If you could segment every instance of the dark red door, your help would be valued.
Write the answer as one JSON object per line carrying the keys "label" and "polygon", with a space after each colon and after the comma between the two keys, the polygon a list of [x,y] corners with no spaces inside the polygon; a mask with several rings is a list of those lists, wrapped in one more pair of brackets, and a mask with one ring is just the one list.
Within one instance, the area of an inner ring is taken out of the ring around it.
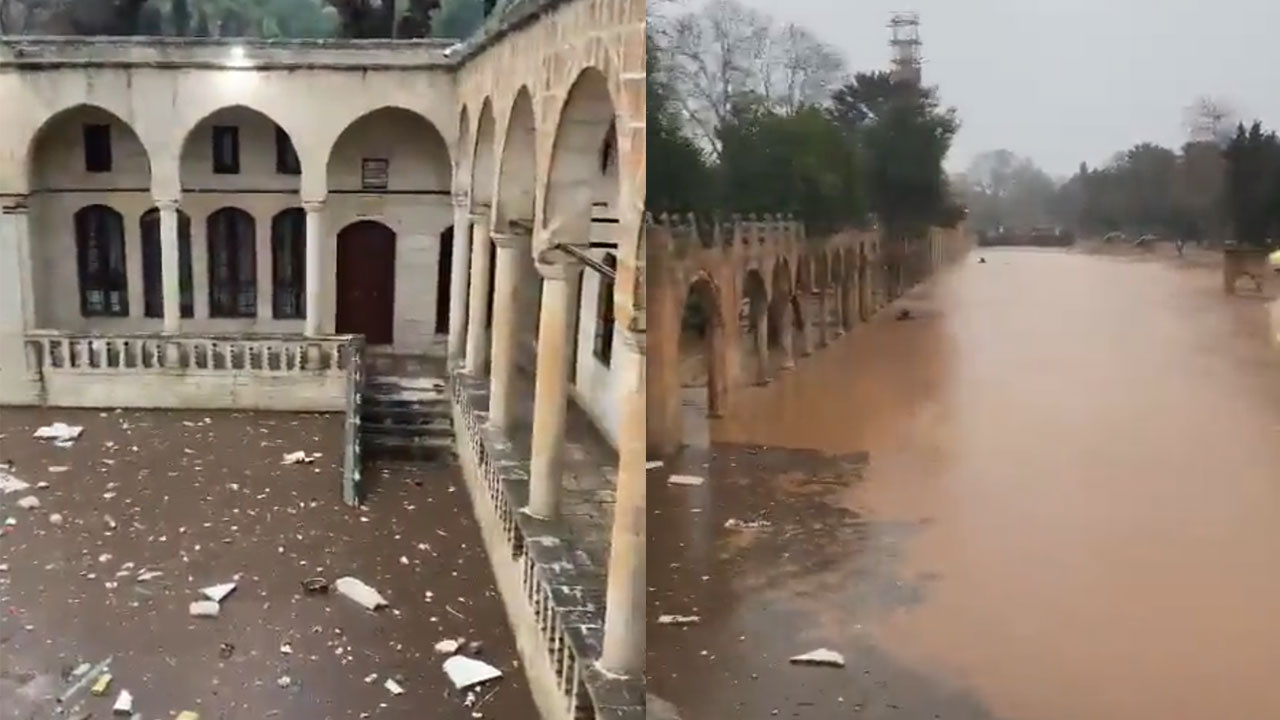
{"label": "dark red door", "polygon": [[393,339],[395,280],[395,233],[385,225],[374,221],[359,221],[344,228],[337,236],[337,286],[336,331],[340,334],[363,334],[370,345],[391,344]]}

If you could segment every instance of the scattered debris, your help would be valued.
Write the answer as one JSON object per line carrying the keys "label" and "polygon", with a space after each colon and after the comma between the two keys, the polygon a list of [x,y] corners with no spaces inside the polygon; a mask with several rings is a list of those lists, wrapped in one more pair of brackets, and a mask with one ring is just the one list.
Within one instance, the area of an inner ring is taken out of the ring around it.
{"label": "scattered debris", "polygon": [[38,489],[47,489],[50,487],[50,483],[46,481],[40,481],[34,486]]}
{"label": "scattered debris", "polygon": [[112,681],[112,677],[108,672],[99,677],[90,690],[91,694],[95,696],[104,696]]}
{"label": "scattered debris", "polygon": [[50,466],[47,470],[51,473],[61,473],[66,472],[70,470],[70,466]]}
{"label": "scattered debris", "polygon": [[334,584],[336,591],[360,604],[369,610],[375,610],[390,604],[377,591],[357,578],[347,576],[338,579]]}
{"label": "scattered debris", "polygon": [[311,594],[322,593],[327,593],[329,589],[329,583],[325,578],[319,577],[313,577],[302,581],[302,585],[304,592]]}
{"label": "scattered debris", "polygon": [[199,720],[200,717],[199,714],[193,711],[181,711],[175,720]]}
{"label": "scattered debris", "polygon": [[502,677],[502,671],[489,664],[463,655],[454,655],[444,660],[443,669],[457,690],[464,690],[470,687]]}
{"label": "scattered debris", "polygon": [[29,488],[29,484],[6,471],[0,469],[0,494],[7,494],[25,490]]}
{"label": "scattered debris", "polygon": [[117,523],[111,515],[104,515],[104,522],[106,526],[109,531],[114,531],[117,527]]}
{"label": "scattered debris", "polygon": [[130,715],[132,712],[133,699],[131,693],[127,690],[121,690],[119,695],[112,708],[113,714],[122,715]]}
{"label": "scattered debris", "polygon": [[772,523],[767,520],[760,519],[747,521],[740,520],[735,518],[731,518],[725,522],[724,527],[727,529],[758,529],[771,527]]}
{"label": "scattered debris", "polygon": [[201,589],[200,593],[213,602],[219,603],[233,591],[236,589],[236,582],[229,582],[206,587]]}
{"label": "scattered debris", "polygon": [[437,642],[434,647],[436,653],[440,654],[451,655],[457,653],[464,643],[464,639],[460,638],[456,639],[445,639]]}
{"label": "scattered debris", "polygon": [[153,570],[144,570],[139,573],[136,578],[137,582],[146,582],[164,574],[163,571]]}
{"label": "scattered debris", "polygon": [[59,513],[53,513],[49,515],[48,519],[51,524],[55,526],[60,526],[64,524],[64,517]]}
{"label": "scattered debris", "polygon": [[907,320],[911,319],[912,315],[911,310],[907,308],[902,308],[904,309],[899,310],[895,317],[896,320],[900,321]]}
{"label": "scattered debris", "polygon": [[835,667],[839,668],[845,666],[845,660],[843,655],[838,652],[825,648],[821,648],[804,654],[791,657],[790,662],[794,664]]}
{"label": "scattered debris", "polygon": [[405,691],[395,680],[388,678],[384,683],[384,687],[392,694],[397,696],[402,695]]}
{"label": "scattered debris", "polygon": [[88,672],[92,667],[88,662],[79,665],[71,671],[70,676],[74,678],[78,678]]}
{"label": "scattered debris", "polygon": [[370,684],[376,681],[377,677],[377,673],[371,673],[363,679],[366,684]]}
{"label": "scattered debris", "polygon": [[699,623],[702,617],[695,615],[686,615],[664,614],[659,616],[657,623],[663,625],[689,625]]}
{"label": "scattered debris", "polygon": [[219,657],[224,660],[229,659],[232,657],[235,651],[235,645],[227,642],[221,642],[219,648]]}
{"label": "scattered debris", "polygon": [[692,486],[699,486],[706,482],[704,478],[698,476],[678,474],[668,477],[668,483],[673,485]]}
{"label": "scattered debris", "polygon": [[78,439],[84,430],[83,426],[73,426],[60,422],[56,422],[50,425],[44,426],[37,429],[32,436],[37,439],[51,439],[57,442],[69,444]]}
{"label": "scattered debris", "polygon": [[39,499],[36,496],[32,495],[21,498],[17,503],[17,506],[23,509],[32,510],[40,507],[41,504]]}
{"label": "scattered debris", "polygon": [[978,264],[986,264],[987,262],[985,258],[986,257],[980,257],[978,261]]}
{"label": "scattered debris", "polygon": [[285,675],[277,679],[277,686],[281,688],[289,688],[292,684],[292,680],[289,676]]}
{"label": "scattered debris", "polygon": [[286,655],[290,655],[293,653],[293,649],[290,643],[286,642],[280,645],[279,650],[280,653]]}
{"label": "scattered debris", "polygon": [[214,618],[218,617],[220,610],[220,606],[218,602],[210,600],[193,601],[189,606],[189,615],[192,617],[197,617]]}
{"label": "scattered debris", "polygon": [[303,451],[294,451],[296,452],[286,453],[283,458],[282,464],[311,464],[318,455],[308,455]]}
{"label": "scattered debris", "polygon": [[6,564],[0,564],[0,573],[4,573],[8,572],[9,568],[9,566],[6,562]]}
{"label": "scattered debris", "polygon": [[661,460],[650,460],[652,461],[647,461],[645,466],[646,470],[650,469],[654,469],[662,467],[665,463]]}

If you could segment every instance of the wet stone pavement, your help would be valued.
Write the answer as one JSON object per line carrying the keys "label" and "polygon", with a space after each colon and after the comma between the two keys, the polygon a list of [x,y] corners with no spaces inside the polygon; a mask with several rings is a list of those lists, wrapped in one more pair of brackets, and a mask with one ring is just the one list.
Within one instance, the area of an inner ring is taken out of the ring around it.
{"label": "wet stone pavement", "polygon": [[[375,465],[365,470],[371,493],[364,509],[347,508],[340,500],[341,420],[335,416],[263,413],[74,411],[7,408],[0,410],[0,461],[12,461],[11,474],[32,487],[0,496],[0,518],[11,518],[0,540],[0,720],[56,718],[56,701],[74,667],[111,658],[112,685],[103,698],[80,693],[68,704],[107,718],[119,690],[129,690],[140,718],[172,718],[185,709],[198,712],[202,720],[320,720],[326,718],[494,718],[522,720],[536,716],[458,470],[454,465]],[[502,670],[505,678],[480,688],[470,709],[448,681],[433,647],[438,640],[461,637],[478,642],[478,657]],[[336,593],[305,595],[300,582],[316,575],[332,581],[347,574],[367,582],[391,605],[373,612]],[[217,618],[190,618],[188,607],[203,586],[236,581]],[[86,427],[81,438],[67,449],[30,437],[37,427],[56,421]],[[323,454],[312,464],[281,464],[285,452]],[[16,506],[28,494],[39,498],[40,508],[29,510]],[[395,696],[383,684],[390,677],[405,691]]]}

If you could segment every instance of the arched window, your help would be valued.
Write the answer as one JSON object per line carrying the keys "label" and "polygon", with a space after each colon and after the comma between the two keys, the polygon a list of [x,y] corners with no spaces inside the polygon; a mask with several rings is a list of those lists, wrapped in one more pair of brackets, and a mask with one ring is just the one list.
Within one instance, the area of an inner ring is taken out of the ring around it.
{"label": "arched window", "polygon": [[129,316],[123,216],[113,209],[103,205],[90,205],[75,212],[74,219],[81,316],[116,316],[125,317]]}
{"label": "arched window", "polygon": [[273,218],[271,235],[273,271],[273,318],[278,319],[304,319],[306,314],[305,297],[306,216],[302,208],[290,208],[279,213]]}
{"label": "arched window", "polygon": [[257,308],[255,222],[250,214],[238,208],[227,207],[210,214],[207,223],[210,307],[210,317],[256,317]]}
{"label": "arched window", "polygon": [[[156,208],[150,208],[140,218],[144,291],[144,316],[150,318],[163,318],[163,274],[160,219],[160,211]],[[178,237],[180,313],[182,318],[193,318],[193,292],[190,226],[190,217],[178,209]]]}
{"label": "arched window", "polygon": [[[602,275],[599,279],[597,294],[596,315],[596,328],[593,347],[593,355],[607,367],[611,364],[612,351],[615,321],[614,308],[614,281]],[[604,264],[616,272],[617,264],[615,254],[607,253],[603,259]]]}

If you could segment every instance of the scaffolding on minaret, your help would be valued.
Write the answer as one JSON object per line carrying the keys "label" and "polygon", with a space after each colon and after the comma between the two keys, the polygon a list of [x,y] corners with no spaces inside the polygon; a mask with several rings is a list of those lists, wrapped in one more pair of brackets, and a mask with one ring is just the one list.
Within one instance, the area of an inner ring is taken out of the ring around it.
{"label": "scaffolding on minaret", "polygon": [[922,69],[923,59],[921,51],[922,44],[919,33],[920,21],[918,12],[897,12],[892,14],[888,26],[891,31],[892,69],[891,74],[894,80],[910,82],[919,85],[922,81]]}

